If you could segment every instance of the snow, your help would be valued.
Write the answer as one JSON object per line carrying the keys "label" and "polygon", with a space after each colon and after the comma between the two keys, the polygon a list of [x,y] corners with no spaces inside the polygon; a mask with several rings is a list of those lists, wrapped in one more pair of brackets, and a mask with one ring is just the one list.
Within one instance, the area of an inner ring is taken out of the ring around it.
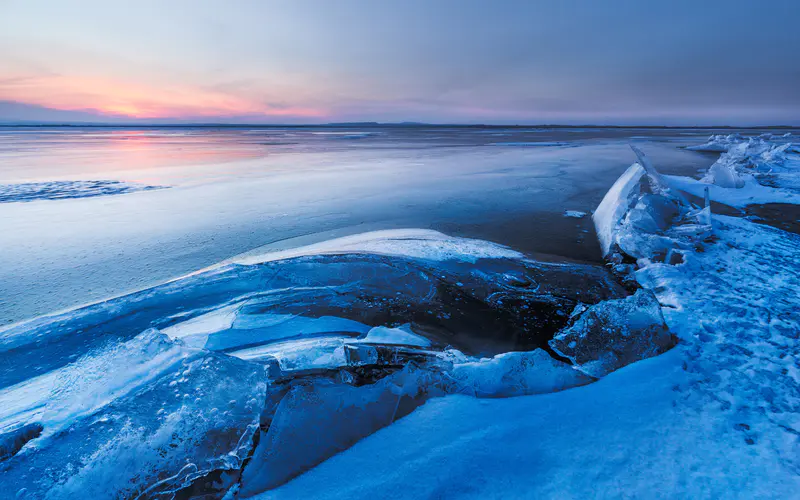
{"label": "snow", "polygon": [[489,145],[496,146],[523,147],[563,147],[573,145],[568,142],[549,142],[543,141],[541,142],[496,142]]}
{"label": "snow", "polygon": [[707,414],[683,407],[686,394],[675,391],[676,384],[688,384],[691,378],[681,367],[687,353],[681,347],[659,357],[630,365],[591,385],[552,394],[489,400],[456,395],[435,399],[399,421],[365,439],[281,487],[254,497],[260,499],[318,498],[323,499],[414,498],[617,498],[621,492],[633,498],[703,498],[726,497],[737,490],[755,498],[790,498],[796,493],[800,480],[786,470],[773,454],[745,444],[742,433],[734,428],[737,418],[717,413]]}
{"label": "snow", "polygon": [[587,214],[586,212],[571,210],[567,210],[564,214],[565,217],[578,218],[582,218],[586,216]]}
{"label": "snow", "polygon": [[703,152],[720,152],[720,153],[728,151],[730,148],[744,140],[742,136],[738,134],[722,135],[712,135],[707,142],[703,144],[685,147],[687,150]]}
{"label": "snow", "polygon": [[670,180],[675,187],[697,196],[701,196],[705,186],[709,187],[710,198],[715,201],[736,207],[744,207],[750,204],[773,203],[797,203],[800,198],[800,158],[791,153],[792,144],[774,141],[789,138],[785,135],[780,137],[769,134],[764,134],[756,138],[745,139],[740,136],[727,136],[725,151],[709,169],[699,183],[687,178],[675,177]]}
{"label": "snow", "polygon": [[367,334],[363,341],[369,343],[394,344],[407,345],[421,347],[427,347],[431,345],[431,341],[410,331],[410,325],[403,325],[402,327],[396,328],[390,328],[381,326],[372,328]]}
{"label": "snow", "polygon": [[703,197],[706,189],[708,189],[711,200],[735,207],[742,208],[752,204],[777,203],[791,203],[796,204],[800,203],[800,193],[795,193],[759,184],[754,178],[750,177],[745,178],[743,187],[736,189],[729,189],[687,177],[671,176],[666,176],[674,187],[698,197]]}
{"label": "snow", "polygon": [[733,217],[715,216],[715,233],[720,239],[718,244],[706,246],[705,252],[689,254],[685,263],[679,266],[652,263],[637,271],[637,278],[643,285],[656,291],[667,321],[687,344],[688,371],[697,379],[692,386],[680,387],[687,405],[698,411],[716,412],[738,425],[743,440],[752,440],[754,451],[766,462],[775,460],[780,471],[798,470],[800,445],[796,436],[800,426],[800,378],[797,371],[798,333],[800,329],[800,318],[797,314],[797,291],[800,287],[800,263],[796,258],[800,243],[799,236]]}
{"label": "snow", "polygon": [[521,258],[522,254],[504,246],[485,241],[447,236],[437,231],[421,229],[398,229],[375,231],[338,238],[294,249],[257,255],[249,255],[232,259],[223,263],[232,263],[249,265],[310,255],[360,253],[367,253],[432,260],[437,261],[455,260],[470,262],[483,258]]}
{"label": "snow", "polygon": [[121,194],[158,189],[163,189],[167,186],[155,186],[112,180],[84,180],[80,181],[58,181],[9,184],[0,184],[0,203],[21,202],[26,202],[38,200],[53,200],[90,197]]}

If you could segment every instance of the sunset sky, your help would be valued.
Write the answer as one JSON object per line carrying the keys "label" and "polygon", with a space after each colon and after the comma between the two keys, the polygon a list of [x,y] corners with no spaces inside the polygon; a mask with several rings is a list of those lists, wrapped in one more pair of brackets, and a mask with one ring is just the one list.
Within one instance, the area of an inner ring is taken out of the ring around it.
{"label": "sunset sky", "polygon": [[317,123],[337,121],[418,121],[444,123],[745,124],[800,124],[800,1],[632,0],[583,1],[361,0],[266,0],[200,1],[0,0],[0,121],[24,120],[273,123]]}

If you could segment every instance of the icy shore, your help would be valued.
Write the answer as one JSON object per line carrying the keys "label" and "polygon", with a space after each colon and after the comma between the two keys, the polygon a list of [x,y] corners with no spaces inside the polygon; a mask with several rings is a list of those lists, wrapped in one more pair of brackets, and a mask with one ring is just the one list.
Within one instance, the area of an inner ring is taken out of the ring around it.
{"label": "icy shore", "polygon": [[[611,272],[597,266],[536,262],[504,246],[422,230],[384,231],[347,237],[293,250],[238,258],[161,286],[0,329],[0,461],[1,498],[107,498],[210,498],[623,497],[790,497],[800,489],[800,382],[797,353],[800,236],[744,220],[712,214],[709,200],[693,205],[680,191],[692,182],[661,176],[643,152],[635,149],[637,160],[614,185],[592,216]],[[792,193],[793,158],[786,156],[776,189]],[[762,159],[788,153],[769,144],[755,153]],[[752,154],[736,164],[759,170]],[[753,175],[753,183],[774,182],[776,176]]]}
{"label": "icy shore", "polygon": [[[680,346],[665,355],[630,365],[590,385],[554,394],[490,401],[451,396],[434,400],[401,421],[381,431],[284,486],[258,497],[264,499],[292,498],[313,494],[320,498],[402,498],[437,495],[462,498],[619,498],[792,498],[800,489],[800,381],[798,359],[800,264],[800,236],[737,218],[703,214],[678,207],[664,229],[642,223],[641,216],[629,217],[641,200],[642,193],[633,194],[631,178],[644,173],[634,168],[618,190],[628,201],[598,232],[608,229],[607,251],[620,240],[620,230],[634,236],[635,248],[643,252],[634,264],[618,264],[642,286],[655,292],[671,331],[681,338]],[[681,233],[687,215],[711,224],[708,240],[694,230]],[[637,210],[642,214],[665,214],[646,200]],[[664,251],[678,247],[680,259],[667,258]],[[661,245],[647,246],[655,239]]]}
{"label": "icy shore", "polygon": [[[626,364],[667,351],[674,342],[657,307],[641,304],[640,294],[631,297],[604,268],[592,265],[536,262],[504,246],[422,230],[395,230],[356,235],[288,251],[243,257],[148,290],[7,327],[0,331],[0,478],[18,498],[102,496],[173,498],[196,495],[218,497],[234,490],[245,496],[275,488],[407,414],[432,398],[461,393],[478,398],[500,398],[555,392],[587,384]],[[569,346],[549,343],[560,330],[570,337]],[[643,310],[641,324],[630,325],[626,315]]]}

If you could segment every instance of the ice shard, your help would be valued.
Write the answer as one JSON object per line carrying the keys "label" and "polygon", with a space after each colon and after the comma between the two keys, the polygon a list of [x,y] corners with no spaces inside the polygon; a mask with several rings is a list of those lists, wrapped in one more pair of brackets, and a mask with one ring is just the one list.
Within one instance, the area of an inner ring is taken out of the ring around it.
{"label": "ice shard", "polygon": [[554,351],[572,361],[576,369],[592,377],[600,378],[617,369],[639,360],[649,358],[665,352],[675,345],[675,339],[669,332],[664,320],[659,303],[651,291],[639,290],[632,296],[621,299],[607,301],[591,306],[576,316],[573,324],[559,333],[549,344]]}
{"label": "ice shard", "polygon": [[644,169],[639,163],[634,163],[620,176],[606,194],[592,216],[596,229],[597,236],[604,256],[609,255],[612,251],[617,226],[635,201],[640,192],[640,182],[645,173]]}
{"label": "ice shard", "polygon": [[604,257],[618,262],[626,257],[636,260],[644,258],[662,260],[674,250],[687,248],[710,234],[710,207],[703,212],[692,204],[679,192],[670,186],[666,179],[658,173],[644,153],[636,147],[631,146],[638,159],[615,183],[603,199],[595,212],[593,218]]}

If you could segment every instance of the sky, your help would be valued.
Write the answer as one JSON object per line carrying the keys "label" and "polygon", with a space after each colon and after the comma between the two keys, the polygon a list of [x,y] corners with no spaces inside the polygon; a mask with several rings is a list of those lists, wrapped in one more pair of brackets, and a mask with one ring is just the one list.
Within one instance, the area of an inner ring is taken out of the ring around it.
{"label": "sky", "polygon": [[361,0],[0,0],[0,121],[42,121],[272,123],[317,123],[354,121],[503,124],[800,125],[800,0],[405,0],[401,1]]}

